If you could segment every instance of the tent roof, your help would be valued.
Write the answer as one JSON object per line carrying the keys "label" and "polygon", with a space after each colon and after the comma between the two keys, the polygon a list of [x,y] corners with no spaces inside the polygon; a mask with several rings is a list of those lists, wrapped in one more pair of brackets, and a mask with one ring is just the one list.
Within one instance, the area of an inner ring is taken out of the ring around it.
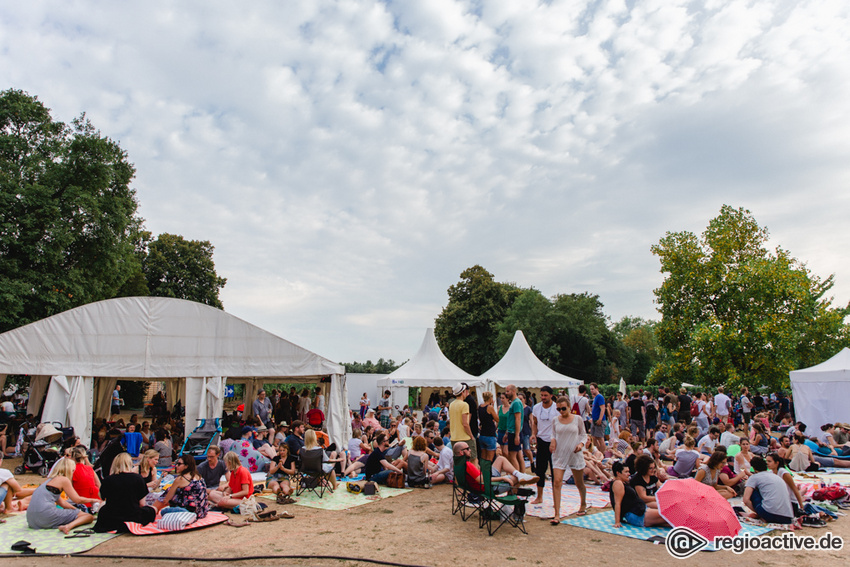
{"label": "tent roof", "polygon": [[790,376],[792,382],[804,382],[813,381],[817,382],[830,381],[850,381],[850,350],[846,347],[828,360],[814,366],[789,372]]}
{"label": "tent roof", "polygon": [[428,328],[422,343],[417,353],[406,363],[383,379],[378,381],[379,386],[437,387],[452,386],[459,382],[466,382],[470,387],[484,384],[481,380],[467,373],[448,360],[440,349],[436,341],[433,328]]}
{"label": "tent roof", "polygon": [[509,348],[500,361],[480,377],[482,380],[489,381],[503,387],[509,384],[525,387],[539,387],[545,385],[553,387],[568,387],[581,385],[583,381],[566,376],[551,369],[539,360],[529,346],[521,330],[517,330]]}
{"label": "tent roof", "polygon": [[321,376],[344,373],[343,367],[221,310],[200,303],[178,299],[154,297],[129,297],[106,300],[85,305],[7,332],[0,335],[0,374],[58,375],[158,379],[196,376],[259,377],[279,378]]}

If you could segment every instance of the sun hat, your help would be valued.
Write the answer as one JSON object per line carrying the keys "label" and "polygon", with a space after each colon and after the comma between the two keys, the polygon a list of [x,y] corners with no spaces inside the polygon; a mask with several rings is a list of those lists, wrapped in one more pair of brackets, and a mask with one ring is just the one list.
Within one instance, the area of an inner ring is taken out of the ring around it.
{"label": "sun hat", "polygon": [[453,388],[453,395],[458,396],[465,390],[469,387],[465,383],[461,382],[456,384]]}

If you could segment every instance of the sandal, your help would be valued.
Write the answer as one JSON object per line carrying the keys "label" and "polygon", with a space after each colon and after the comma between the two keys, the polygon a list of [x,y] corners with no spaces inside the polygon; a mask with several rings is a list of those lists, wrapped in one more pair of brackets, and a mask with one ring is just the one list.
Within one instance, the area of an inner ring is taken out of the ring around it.
{"label": "sandal", "polygon": [[296,517],[295,516],[287,511],[283,511],[276,517],[280,518],[289,519],[293,519]]}
{"label": "sandal", "polygon": [[553,518],[549,520],[550,525],[555,526],[559,525],[560,523],[561,522],[557,519]]}
{"label": "sandal", "polygon": [[248,526],[249,522],[246,520],[238,520],[232,518],[223,523],[229,526],[239,528]]}
{"label": "sandal", "polygon": [[575,514],[578,516],[585,516],[587,513],[587,511],[585,510],[580,510]]}

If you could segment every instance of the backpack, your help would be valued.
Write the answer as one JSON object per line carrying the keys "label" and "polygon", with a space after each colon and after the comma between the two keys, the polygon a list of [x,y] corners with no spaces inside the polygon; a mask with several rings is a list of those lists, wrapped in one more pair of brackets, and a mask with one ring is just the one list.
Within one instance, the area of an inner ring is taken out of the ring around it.
{"label": "backpack", "polygon": [[571,410],[574,415],[578,415],[582,417],[579,404],[578,405],[578,400],[579,396],[576,396],[573,403],[572,408]]}
{"label": "backpack", "polygon": [[692,417],[697,417],[699,414],[699,406],[696,400],[695,400],[691,402],[690,411],[691,418]]}
{"label": "backpack", "polygon": [[832,501],[839,500],[848,496],[847,491],[839,485],[835,484],[817,490],[813,493],[812,498],[819,501]]}

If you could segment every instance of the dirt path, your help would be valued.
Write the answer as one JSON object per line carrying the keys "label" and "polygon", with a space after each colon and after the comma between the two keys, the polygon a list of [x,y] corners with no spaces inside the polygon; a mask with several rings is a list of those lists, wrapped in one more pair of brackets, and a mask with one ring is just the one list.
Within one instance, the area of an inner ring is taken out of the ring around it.
{"label": "dirt path", "polygon": [[[437,486],[430,490],[421,490],[343,511],[328,511],[290,505],[285,508],[296,515],[296,519],[259,524],[237,529],[223,525],[203,530],[171,535],[140,537],[125,535],[109,541],[92,550],[92,554],[116,556],[127,555],[147,555],[201,558],[282,555],[328,555],[347,558],[356,557],[395,562],[408,565],[444,567],[554,565],[606,565],[633,566],[679,564],[660,545],[565,525],[554,527],[536,518],[527,518],[528,536],[506,525],[492,537],[478,527],[476,517],[466,522],[450,514],[451,490],[450,486]],[[702,553],[680,563],[690,567],[723,563],[739,566],[774,566],[815,567],[846,564],[848,548],[837,552],[783,552],[748,552],[735,557],[732,552]],[[124,565],[158,565],[174,567],[178,562],[112,558],[101,559],[84,555],[63,558],[3,558],[3,567],[67,565],[73,567]],[[228,565],[250,565],[351,567],[372,564],[360,561],[253,559],[229,562]],[[802,534],[820,536],[827,531],[840,536],[850,545],[850,518],[841,518],[825,529],[804,529]],[[6,459],[3,467],[12,469],[18,460]],[[23,482],[41,481],[40,477],[24,476]]]}

